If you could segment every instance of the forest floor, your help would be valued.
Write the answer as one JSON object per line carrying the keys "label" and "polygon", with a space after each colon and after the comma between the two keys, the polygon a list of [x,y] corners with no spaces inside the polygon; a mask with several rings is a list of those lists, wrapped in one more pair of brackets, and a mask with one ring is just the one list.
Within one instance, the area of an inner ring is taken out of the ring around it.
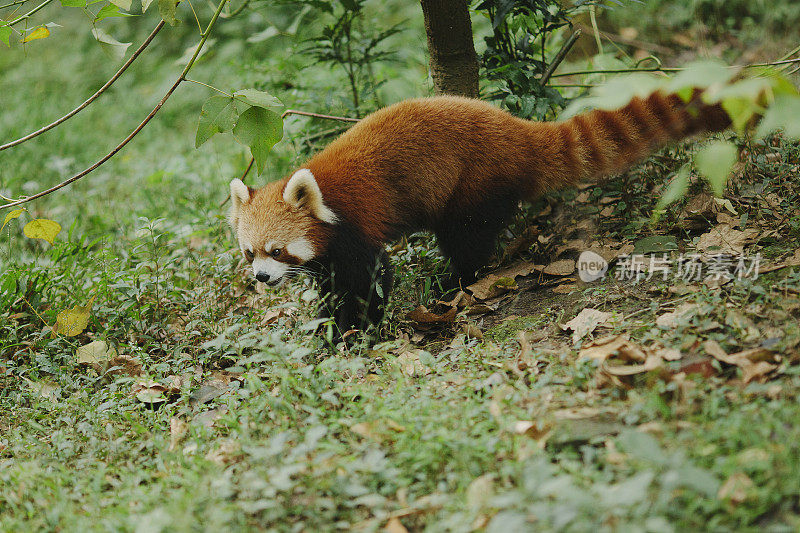
{"label": "forest floor", "polygon": [[[800,526],[800,301],[800,148],[775,137],[766,142],[741,141],[742,156],[723,198],[714,199],[697,180],[686,196],[655,221],[651,217],[666,181],[699,146],[690,142],[662,152],[620,177],[551,195],[521,209],[481,282],[440,302],[435,281],[447,269],[429,235],[417,234],[390,249],[398,283],[380,341],[331,347],[312,333],[316,289],[306,280],[272,291],[249,280],[219,206],[226,193],[224,176],[234,175],[244,158],[219,158],[219,145],[204,152],[191,149],[197,98],[188,92],[141,139],[103,170],[71,189],[71,196],[50,197],[5,226],[0,289],[0,530],[81,530],[172,531],[268,529],[292,531],[356,530],[619,531],[738,530],[797,531]],[[15,159],[5,156],[3,188],[56,179],[116,135],[117,117],[89,111],[72,133],[56,134]],[[21,133],[57,114],[52,102],[23,117],[21,95],[0,123]],[[53,245],[21,237],[23,223],[37,216],[56,219],[65,227]],[[581,280],[581,254],[588,250],[609,263],[607,274],[594,281]],[[47,73],[11,65],[5,75],[18,82]],[[120,114],[140,113],[136,98],[119,102]]]}

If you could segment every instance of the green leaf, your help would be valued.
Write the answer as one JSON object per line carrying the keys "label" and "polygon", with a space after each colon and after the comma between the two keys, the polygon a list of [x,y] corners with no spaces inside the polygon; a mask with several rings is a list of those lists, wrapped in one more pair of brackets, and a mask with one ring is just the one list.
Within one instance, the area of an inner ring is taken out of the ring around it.
{"label": "green leaf", "polygon": [[241,114],[233,130],[233,134],[237,141],[244,145],[249,146],[259,174],[263,171],[269,151],[283,136],[283,121],[277,113],[261,107],[253,107],[249,108]]}
{"label": "green leaf", "polygon": [[106,47],[107,49],[119,59],[123,58],[127,49],[131,44],[130,42],[126,43],[121,42],[115,39],[103,30],[95,27],[91,31],[96,40]]}
{"label": "green leaf", "polygon": [[125,10],[126,11],[130,11],[130,9],[132,4],[132,0],[109,0],[110,2],[120,8]]}
{"label": "green leaf", "polygon": [[6,214],[1,228],[0,226],[0,231],[2,231],[8,222],[13,219],[20,217],[21,215],[24,211],[24,209],[15,209]]}
{"label": "green leaf", "polygon": [[688,464],[682,465],[676,469],[677,477],[681,485],[692,489],[704,495],[709,498],[713,498],[717,495],[720,485],[719,480],[709,471]]}
{"label": "green leaf", "polygon": [[800,117],[800,97],[788,94],[779,94],[765,112],[757,131],[757,136],[762,137],[772,132],[779,130],[783,130],[786,136],[793,139],[800,139],[800,120],[796,117]]}
{"label": "green leaf", "polygon": [[657,440],[652,436],[641,431],[631,429],[621,432],[617,440],[617,443],[622,451],[640,460],[657,464],[665,464],[667,460],[667,456]]}
{"label": "green leaf", "polygon": [[713,191],[716,196],[721,196],[729,175],[738,156],[738,151],[736,147],[732,142],[726,141],[713,141],[699,150],[694,157],[694,161],[699,173],[704,176],[711,186]]}
{"label": "green leaf", "polygon": [[142,0],[142,13],[146,12],[149,7],[152,3],[153,0]]}
{"label": "green leaf", "polygon": [[215,134],[232,130],[237,122],[238,115],[233,98],[216,95],[209,98],[203,105],[201,113],[198,122],[195,144],[196,147],[199,147]]}
{"label": "green leaf", "polygon": [[95,17],[95,22],[111,17],[123,17],[134,16],[133,14],[121,12],[119,6],[112,3],[109,3],[102,7]]}
{"label": "green leaf", "polygon": [[728,114],[732,122],[733,127],[736,131],[742,133],[751,119],[761,111],[761,106],[755,101],[745,98],[727,98],[721,102],[722,109]]}
{"label": "green leaf", "polygon": [[86,7],[87,5],[87,0],[60,0],[62,6],[65,7]]}
{"label": "green leaf", "polygon": [[35,219],[26,224],[23,229],[23,233],[29,238],[38,239],[42,239],[48,242],[52,245],[55,238],[62,228],[57,222],[46,219]]}
{"label": "green leaf", "polygon": [[158,0],[158,5],[159,13],[163,20],[172,26],[178,25],[179,21],[176,16],[177,5],[179,0]]}
{"label": "green leaf", "polygon": [[684,165],[676,174],[670,182],[659,200],[654,215],[657,219],[656,213],[663,212],[667,206],[683,197],[688,189],[689,181],[689,169],[688,165]]}
{"label": "green leaf", "polygon": [[12,29],[5,24],[0,25],[0,40],[8,46],[10,47],[10,37],[13,33]]}
{"label": "green leaf", "polygon": [[778,78],[754,78],[739,81],[731,85],[722,87],[717,90],[708,90],[703,96],[706,103],[714,103],[719,102],[732,120],[734,129],[742,133],[748,123],[755,115],[760,114],[763,110],[761,103],[766,95],[770,95],[778,82]]}
{"label": "green leaf", "polygon": [[662,85],[661,80],[652,75],[643,73],[635,73],[616,78],[596,88],[590,97],[579,99],[568,106],[559,118],[563,120],[588,109],[602,109],[609,110],[618,109],[626,105],[636,96],[643,97],[648,96]]}
{"label": "green leaf", "polygon": [[666,88],[666,93],[676,93],[681,92],[690,96],[692,91],[685,93],[687,88],[707,88],[717,85],[721,86],[726,84],[736,73],[735,69],[728,68],[725,64],[717,61],[706,60],[690,63],[686,68],[671,79]]}
{"label": "green leaf", "polygon": [[267,109],[281,109],[284,107],[281,101],[277,98],[265,92],[252,89],[244,89],[234,93],[234,97],[235,97],[246,102],[252,106],[261,107]]}

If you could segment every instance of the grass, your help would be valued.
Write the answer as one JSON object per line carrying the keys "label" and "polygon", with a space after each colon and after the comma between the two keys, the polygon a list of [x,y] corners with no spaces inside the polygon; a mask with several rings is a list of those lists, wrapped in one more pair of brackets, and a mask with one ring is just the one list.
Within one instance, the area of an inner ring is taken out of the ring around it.
{"label": "grass", "polygon": [[[414,235],[405,249],[392,253],[399,283],[381,343],[332,349],[302,329],[314,317],[313,286],[300,280],[290,291],[274,292],[253,286],[241,268],[220,207],[228,182],[246,163],[246,154],[225,136],[193,150],[194,123],[206,92],[187,85],[131,146],[99,171],[61,194],[31,205],[22,223],[35,216],[55,219],[65,227],[53,246],[22,237],[19,220],[5,226],[0,252],[0,530],[210,531],[263,529],[287,531],[378,530],[398,521],[409,530],[572,531],[797,530],[800,502],[799,355],[800,273],[790,268],[715,288],[702,285],[682,295],[669,292],[677,284],[653,281],[636,286],[609,278],[564,296],[534,283],[516,292],[495,313],[471,319],[485,331],[485,341],[466,337],[457,326],[414,340],[416,331],[405,316],[416,304],[434,304],[435,277],[445,270],[429,236]],[[174,33],[103,101],[56,131],[1,155],[0,186],[3,194],[35,191],[100,156],[159,96],[192,36],[187,28]],[[687,201],[675,205],[655,227],[648,223],[665,176],[677,169],[696,146],[690,144],[662,153],[626,175],[591,190],[590,202],[571,190],[536,204],[552,214],[525,213],[511,229],[518,235],[528,225],[553,239],[516,256],[533,262],[557,259],[556,247],[587,234],[578,223],[589,220],[589,235],[613,241],[633,241],[655,234],[672,234],[684,252],[704,229],[690,228],[682,217]],[[115,68],[99,50],[68,24],[25,56],[15,49],[0,56],[4,86],[31,89],[5,92],[0,128],[9,139],[63,113],[67,99],[77,101]],[[287,105],[320,112],[346,113],[336,75],[279,51],[292,39],[248,50],[225,38],[194,76],[221,85],[257,86],[274,91]],[[774,258],[798,248],[798,146],[776,140],[750,146],[744,170],[725,195],[754,227],[777,232],[761,241],[763,256]],[[587,306],[622,315],[610,333],[627,333],[638,343],[656,342],[686,354],[684,360],[667,363],[669,379],[656,372],[634,376],[621,386],[599,386],[597,362],[578,359],[579,347],[558,327]],[[707,358],[701,345],[712,339],[730,353],[768,343],[783,359],[768,381],[744,384],[740,370]],[[78,361],[77,348],[99,339],[142,364],[141,377]],[[297,119],[277,148],[267,175],[281,175],[303,156],[302,134],[329,128]],[[54,336],[49,331],[59,312],[93,300],[88,328],[76,337]],[[385,71],[404,80],[424,79],[418,55],[407,52]],[[656,326],[656,318],[684,303],[697,305],[697,312],[673,327]],[[407,81],[387,87],[386,99],[411,95],[425,82]],[[422,31],[415,5],[402,12],[412,18],[404,40]],[[612,217],[599,214],[602,197],[619,197]],[[520,330],[531,345],[525,368],[520,366]],[[286,79],[300,79],[303,87],[275,88]],[[61,53],[68,38],[81,53]],[[148,30],[142,23],[130,40]]]}

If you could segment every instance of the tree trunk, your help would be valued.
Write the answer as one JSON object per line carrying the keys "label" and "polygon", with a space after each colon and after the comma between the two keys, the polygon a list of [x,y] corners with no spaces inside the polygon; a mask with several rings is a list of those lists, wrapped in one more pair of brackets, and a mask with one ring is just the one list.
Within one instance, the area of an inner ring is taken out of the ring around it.
{"label": "tree trunk", "polygon": [[478,64],[473,42],[472,28],[468,8],[467,0],[421,0],[430,56],[430,66],[436,94],[449,94],[473,97],[478,97]]}

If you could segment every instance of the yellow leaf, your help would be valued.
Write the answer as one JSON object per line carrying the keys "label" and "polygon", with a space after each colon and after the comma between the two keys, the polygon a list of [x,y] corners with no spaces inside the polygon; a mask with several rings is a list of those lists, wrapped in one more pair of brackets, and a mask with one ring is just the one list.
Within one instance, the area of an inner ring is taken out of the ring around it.
{"label": "yellow leaf", "polygon": [[36,28],[25,37],[21,42],[24,43],[34,40],[41,39],[48,37],[50,33],[49,29],[45,26],[41,26]]}
{"label": "yellow leaf", "polygon": [[1,228],[0,226],[0,231],[2,231],[7,223],[11,220],[20,217],[21,215],[24,211],[24,209],[15,209],[17,210],[13,210],[6,214]]}
{"label": "yellow leaf", "polygon": [[57,320],[53,329],[55,333],[60,333],[68,337],[76,336],[85,330],[88,324],[91,309],[94,298],[93,296],[86,306],[76,306],[70,309],[61,311],[57,316]]}
{"label": "yellow leaf", "polygon": [[24,226],[23,231],[27,237],[37,239],[42,239],[48,242],[52,245],[55,238],[62,228],[57,222],[46,219],[36,219],[29,222]]}

